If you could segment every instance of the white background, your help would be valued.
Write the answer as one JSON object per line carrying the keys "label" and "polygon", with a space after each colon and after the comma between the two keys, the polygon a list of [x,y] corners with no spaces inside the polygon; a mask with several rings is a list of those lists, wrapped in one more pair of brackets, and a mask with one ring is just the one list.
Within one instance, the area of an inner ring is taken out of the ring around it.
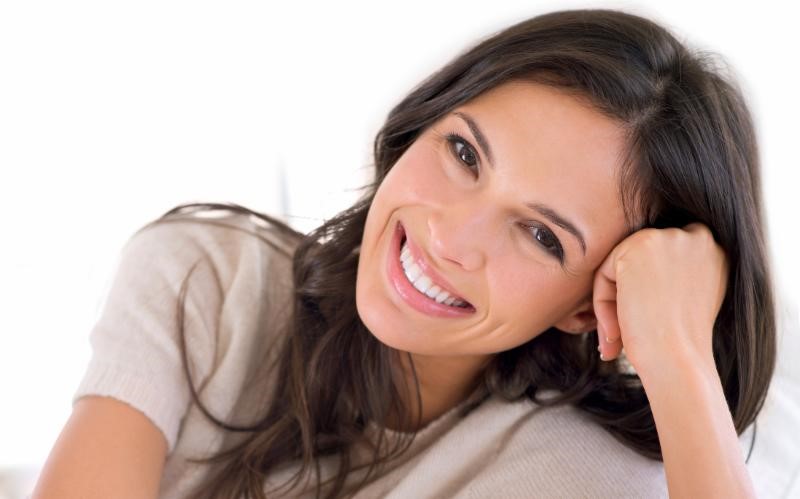
{"label": "white background", "polygon": [[[797,303],[800,247],[797,198],[798,85],[796,20],[782,4],[680,1],[660,2],[404,1],[357,3],[337,2],[119,2],[78,0],[69,2],[7,1],[0,4],[0,212],[2,226],[0,250],[0,469],[40,466],[71,411],[70,400],[90,356],[88,334],[97,317],[120,248],[136,229],[179,203],[194,201],[230,201],[280,216],[304,232],[354,202],[357,188],[370,178],[372,140],[390,107],[424,77],[479,38],[532,15],[563,8],[596,7],[619,8],[659,20],[690,45],[720,53],[731,63],[754,112],[761,150],[771,246],[779,286],[786,300]],[[289,196],[281,199],[279,186],[284,186]]]}

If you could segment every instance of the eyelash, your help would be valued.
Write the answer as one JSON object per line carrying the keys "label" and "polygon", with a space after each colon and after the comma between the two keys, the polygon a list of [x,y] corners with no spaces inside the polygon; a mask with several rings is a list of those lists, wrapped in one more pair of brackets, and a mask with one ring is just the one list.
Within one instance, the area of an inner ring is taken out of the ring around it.
{"label": "eyelash", "polygon": [[[457,132],[448,132],[445,137],[449,145],[449,148],[458,163],[462,166],[468,169],[475,179],[479,177],[480,168],[477,163],[479,156],[472,145]],[[564,253],[563,248],[558,239],[550,230],[545,227],[521,224],[539,245],[546,251],[558,259],[561,264],[564,265]],[[546,231],[550,236],[555,245],[554,247],[549,247],[543,244],[536,236],[539,232],[533,234],[527,229],[535,229],[539,231]],[[475,165],[469,165],[461,159],[461,153],[466,149],[474,159]],[[456,148],[459,144],[463,146],[460,151]]]}

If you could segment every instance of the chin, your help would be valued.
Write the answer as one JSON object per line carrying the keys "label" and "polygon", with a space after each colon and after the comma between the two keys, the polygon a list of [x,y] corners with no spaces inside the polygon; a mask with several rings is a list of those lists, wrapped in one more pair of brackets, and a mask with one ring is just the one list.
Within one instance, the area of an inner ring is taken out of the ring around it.
{"label": "chin", "polygon": [[357,312],[361,320],[372,335],[379,341],[387,346],[398,349],[404,349],[405,345],[396,334],[389,334],[391,329],[395,329],[390,326],[392,314],[388,314],[386,309],[388,305],[378,303],[374,296],[362,296],[370,294],[365,291],[361,291],[361,288],[357,287],[356,294],[356,306]]}
{"label": "chin", "polygon": [[371,334],[380,342],[386,346],[401,351],[425,355],[435,355],[441,353],[429,350],[431,346],[430,335],[417,333],[412,326],[397,319],[398,310],[389,310],[392,306],[386,303],[378,303],[374,296],[364,298],[357,289],[356,296],[356,306],[359,317]]}

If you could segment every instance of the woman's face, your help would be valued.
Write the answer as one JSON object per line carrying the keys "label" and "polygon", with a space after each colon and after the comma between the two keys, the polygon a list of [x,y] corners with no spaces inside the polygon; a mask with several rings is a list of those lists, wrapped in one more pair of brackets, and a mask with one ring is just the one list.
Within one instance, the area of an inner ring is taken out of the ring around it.
{"label": "woman's face", "polygon": [[[500,86],[453,110],[422,133],[399,159],[378,188],[368,214],[360,252],[356,289],[357,309],[365,325],[383,343],[400,350],[428,356],[478,359],[523,344],[552,326],[577,334],[595,328],[591,305],[593,274],[615,245],[627,235],[616,178],[625,141],[619,125],[559,90],[530,82],[511,82]],[[440,304],[413,288],[402,268],[411,268],[412,281],[424,290],[430,282],[439,286],[428,293],[439,297]],[[452,306],[446,290],[470,304],[466,309]],[[410,252],[407,264],[399,261],[401,238]]]}

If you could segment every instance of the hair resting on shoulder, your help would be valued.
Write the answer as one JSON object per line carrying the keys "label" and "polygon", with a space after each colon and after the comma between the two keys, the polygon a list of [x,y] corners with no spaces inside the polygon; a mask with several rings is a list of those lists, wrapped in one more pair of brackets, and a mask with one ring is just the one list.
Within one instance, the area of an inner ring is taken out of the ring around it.
{"label": "hair resting on shoulder", "polygon": [[[430,125],[457,106],[502,83],[515,80],[544,83],[570,92],[625,127],[629,148],[619,180],[619,190],[631,232],[643,227],[680,227],[695,221],[708,226],[730,261],[727,291],[714,326],[712,351],[737,433],[741,434],[754,421],[763,404],[775,365],[776,325],[762,202],[759,158],[752,118],[738,85],[716,67],[714,54],[692,51],[655,22],[626,12],[599,9],[552,12],[525,20],[481,41],[425,80],[392,109],[374,141],[375,178],[357,203],[304,236],[272,217],[232,204],[189,204],[175,208],[153,223],[162,223],[177,213],[219,208],[256,215],[297,244],[293,256],[294,304],[274,376],[281,381],[259,420],[249,427],[219,422],[199,401],[186,364],[184,343],[184,366],[194,399],[212,422],[225,430],[248,433],[246,440],[205,461],[217,463],[220,472],[209,475],[193,497],[264,498],[263,477],[292,460],[302,464],[290,487],[317,471],[316,497],[342,497],[347,476],[356,469],[347,451],[363,440],[363,431],[370,420],[382,425],[405,392],[419,394],[419,386],[407,387],[393,369],[402,353],[380,343],[363,325],[355,308],[355,279],[365,220],[377,186],[408,147]],[[626,445],[649,458],[661,459],[661,451],[651,408],[636,374],[624,370],[618,361],[601,363],[596,353],[597,331],[577,336],[550,329],[525,344],[497,354],[482,376],[479,399],[464,408],[464,414],[491,395],[511,401],[526,397],[542,405],[573,404]],[[362,484],[379,473],[382,465],[405,450],[415,434],[387,448],[382,431]],[[320,480],[318,457],[339,455],[339,472],[327,483]],[[559,396],[542,398],[543,390],[558,390]],[[177,314],[183,316],[181,293]]]}

